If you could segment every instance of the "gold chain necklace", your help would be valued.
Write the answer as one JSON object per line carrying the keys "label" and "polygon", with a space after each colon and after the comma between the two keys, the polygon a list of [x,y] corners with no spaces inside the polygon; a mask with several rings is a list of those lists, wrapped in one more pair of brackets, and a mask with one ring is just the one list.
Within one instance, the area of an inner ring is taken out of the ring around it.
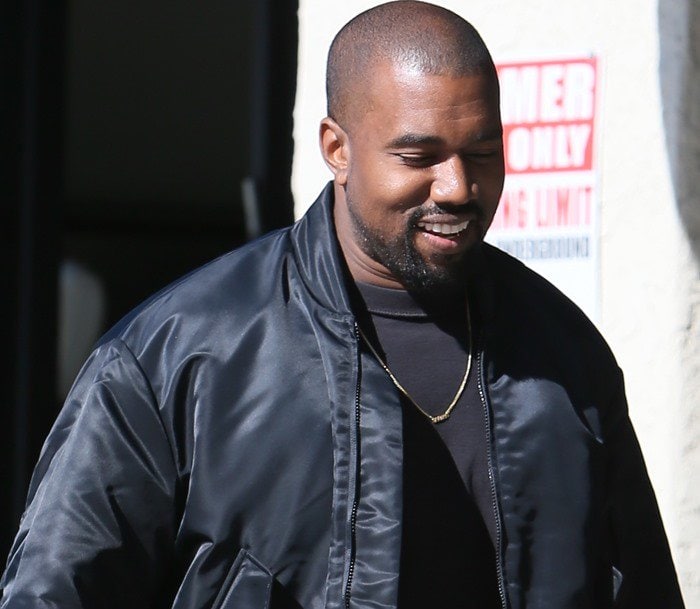
{"label": "gold chain necklace", "polygon": [[448,419],[459,400],[466,386],[472,365],[472,336],[470,312],[468,299],[466,304],[468,339],[468,354],[465,372],[459,387],[454,397],[443,413],[438,415],[433,416],[420,407],[407,391],[400,383],[391,371],[362,330],[358,327],[360,335],[372,353],[398,390],[424,415],[434,424],[442,422]]}

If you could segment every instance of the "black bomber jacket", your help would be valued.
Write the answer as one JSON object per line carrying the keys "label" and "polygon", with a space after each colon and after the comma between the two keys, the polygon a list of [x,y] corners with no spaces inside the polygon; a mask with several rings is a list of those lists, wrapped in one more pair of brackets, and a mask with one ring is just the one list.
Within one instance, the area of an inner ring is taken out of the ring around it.
{"label": "black bomber jacket", "polygon": [[[402,434],[399,396],[380,366],[360,345],[332,220],[332,189],[330,185],[301,221],[220,258],[160,292],[119,323],[102,340],[82,370],[46,442],[32,480],[27,507],[2,582],[2,609],[168,607],[175,609],[395,608],[400,564],[402,495]],[[483,263],[471,292],[483,322],[477,355],[479,385],[489,436],[489,469],[498,528],[496,569],[504,609],[675,609],[683,606],[659,514],[627,413],[621,373],[602,338],[578,309],[545,281],[508,256],[484,244]]]}

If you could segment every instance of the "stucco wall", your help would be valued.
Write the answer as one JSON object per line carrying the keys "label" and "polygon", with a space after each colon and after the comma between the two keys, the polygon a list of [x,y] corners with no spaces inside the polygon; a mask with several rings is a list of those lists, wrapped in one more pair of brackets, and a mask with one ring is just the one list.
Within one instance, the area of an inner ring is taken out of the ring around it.
{"label": "stucco wall", "polygon": [[675,542],[682,579],[688,591],[688,607],[700,607],[700,510],[698,506],[698,491],[700,485],[700,418],[694,407],[700,398],[700,2],[694,1],[660,0],[658,9],[659,27],[659,79],[669,167],[676,203],[691,252],[690,261],[681,260],[677,266],[681,276],[680,338],[679,353],[681,372],[681,408],[677,422],[682,474],[678,476],[673,495]]}
{"label": "stucco wall", "polygon": [[[600,326],[625,372],[630,410],[647,460],[678,567],[688,607],[700,607],[700,416],[692,410],[700,395],[700,280],[697,269],[700,250],[699,156],[700,126],[699,4],[694,0],[569,0],[541,0],[536,4],[511,0],[441,0],[441,4],[465,16],[478,28],[497,61],[538,59],[592,53],[599,57],[602,80],[597,164],[600,177]],[[295,113],[295,153],[293,187],[299,216],[331,176],[322,163],[317,144],[318,121],[324,116],[324,60],[334,32],[352,16],[379,2],[356,0],[334,3],[318,0],[301,0],[298,95]]]}

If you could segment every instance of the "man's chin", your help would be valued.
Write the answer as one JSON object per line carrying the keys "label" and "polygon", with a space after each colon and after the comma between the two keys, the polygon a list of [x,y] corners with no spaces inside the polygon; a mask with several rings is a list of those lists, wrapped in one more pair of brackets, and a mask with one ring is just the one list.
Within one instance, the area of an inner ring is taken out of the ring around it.
{"label": "man's chin", "polygon": [[481,255],[480,243],[466,251],[456,259],[453,257],[428,260],[416,257],[414,250],[413,264],[406,265],[401,269],[396,269],[399,273],[401,282],[407,290],[417,295],[423,295],[433,298],[441,295],[450,296],[456,293],[463,294],[469,281],[469,278],[478,266]]}
{"label": "man's chin", "polygon": [[399,279],[406,290],[418,296],[434,298],[443,295],[448,296],[459,292],[463,292],[466,286],[466,274],[462,264],[447,267],[433,264],[414,265],[409,269],[402,269]]}

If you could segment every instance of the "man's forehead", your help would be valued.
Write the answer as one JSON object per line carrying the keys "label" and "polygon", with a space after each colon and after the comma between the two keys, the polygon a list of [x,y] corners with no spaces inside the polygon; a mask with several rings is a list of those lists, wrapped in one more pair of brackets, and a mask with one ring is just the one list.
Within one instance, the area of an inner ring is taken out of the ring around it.
{"label": "man's forehead", "polygon": [[372,131],[390,147],[424,146],[439,145],[438,138],[452,139],[448,133],[452,129],[463,134],[467,129],[470,142],[483,142],[502,138],[498,89],[491,74],[476,74],[469,76],[436,76],[411,69],[403,70],[400,66],[384,63],[381,69],[373,70],[368,77],[359,82],[351,98],[352,102],[344,128],[363,137],[372,136]]}
{"label": "man's forehead", "polygon": [[448,94],[452,100],[456,96],[461,96],[463,101],[469,99],[473,102],[477,102],[498,107],[499,101],[497,77],[491,72],[477,72],[467,75],[446,71],[436,74],[422,70],[413,65],[407,65],[395,60],[380,60],[373,64],[367,72],[366,77],[356,79],[351,99],[363,105],[366,110],[406,103],[419,107],[422,101],[427,104],[444,102]]}

